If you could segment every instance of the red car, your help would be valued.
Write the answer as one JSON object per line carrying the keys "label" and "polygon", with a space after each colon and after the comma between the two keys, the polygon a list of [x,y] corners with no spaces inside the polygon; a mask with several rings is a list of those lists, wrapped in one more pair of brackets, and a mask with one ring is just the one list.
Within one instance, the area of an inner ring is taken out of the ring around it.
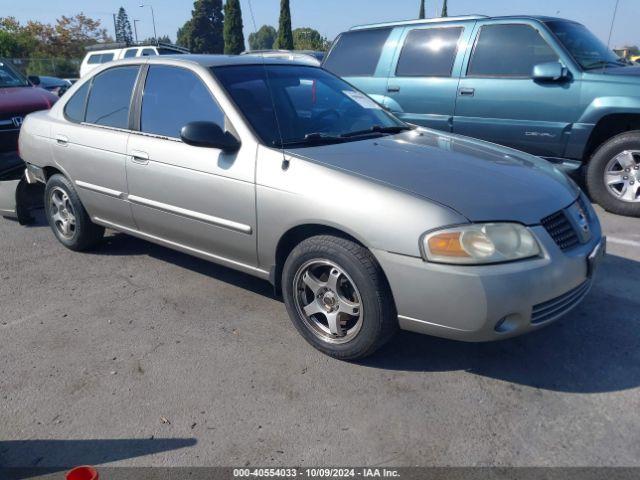
{"label": "red car", "polygon": [[[17,152],[19,131],[25,116],[33,111],[48,109],[57,101],[58,97],[47,91],[38,87],[39,77],[32,77],[28,79],[14,68],[6,61],[0,58],[0,204],[5,205],[0,211],[0,215],[16,217],[22,222],[26,222],[29,218],[28,211],[32,202],[26,200],[29,187],[22,179],[25,166]],[[12,208],[5,207],[10,204]]]}

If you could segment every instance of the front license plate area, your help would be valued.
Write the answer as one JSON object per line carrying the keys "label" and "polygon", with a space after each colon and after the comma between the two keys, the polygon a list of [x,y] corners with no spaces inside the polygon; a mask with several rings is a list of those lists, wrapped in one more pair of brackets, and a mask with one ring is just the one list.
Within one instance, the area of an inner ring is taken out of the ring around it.
{"label": "front license plate area", "polygon": [[587,271],[588,277],[592,277],[600,264],[606,253],[606,237],[603,237],[601,241],[596,246],[590,254],[587,259]]}

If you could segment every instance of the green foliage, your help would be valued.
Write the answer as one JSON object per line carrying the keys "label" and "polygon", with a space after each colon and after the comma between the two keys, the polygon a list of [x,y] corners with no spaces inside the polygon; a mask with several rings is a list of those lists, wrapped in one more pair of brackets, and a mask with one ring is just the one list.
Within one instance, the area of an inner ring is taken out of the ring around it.
{"label": "green foliage", "polygon": [[276,42],[277,32],[274,27],[267,25],[263,25],[258,31],[250,34],[249,37],[249,46],[251,50],[269,50],[274,48],[275,40]]}
{"label": "green foliage", "polygon": [[245,43],[243,31],[243,25],[241,8],[239,0],[227,0],[224,9],[224,26],[223,30],[224,36],[224,53],[236,55],[242,53],[245,49]]}
{"label": "green foliage", "polygon": [[276,41],[275,48],[289,50],[294,50],[294,41],[292,32],[289,0],[281,0],[278,35]]}
{"label": "green foliage", "polygon": [[183,47],[187,48],[191,50],[191,37],[192,33],[191,20],[187,20],[183,26],[178,29],[177,33],[176,44]]}
{"label": "green foliage", "polygon": [[116,18],[115,29],[116,41],[120,42],[133,43],[133,36],[130,22],[127,14],[124,8],[120,7]]}
{"label": "green foliage", "polygon": [[417,18],[421,19],[425,19],[426,18],[425,9],[425,0],[421,0],[420,4],[419,17]]}
{"label": "green foliage", "polygon": [[192,17],[189,22],[188,33],[188,47],[192,53],[201,53],[218,54],[223,53],[224,48],[223,33],[223,23],[222,0],[196,0],[192,12]]}
{"label": "green foliage", "polygon": [[294,49],[297,50],[305,50],[324,51],[328,50],[329,43],[326,38],[321,36],[317,30],[310,28],[298,28],[293,31]]}
{"label": "green foliage", "polygon": [[447,0],[444,0],[441,15],[441,17],[448,17]]}
{"label": "green foliage", "polygon": [[[157,41],[159,43],[165,43],[170,44],[172,43],[170,38],[168,35],[158,36]],[[141,41],[145,44],[155,44],[157,40],[153,37],[148,37],[145,39]]]}

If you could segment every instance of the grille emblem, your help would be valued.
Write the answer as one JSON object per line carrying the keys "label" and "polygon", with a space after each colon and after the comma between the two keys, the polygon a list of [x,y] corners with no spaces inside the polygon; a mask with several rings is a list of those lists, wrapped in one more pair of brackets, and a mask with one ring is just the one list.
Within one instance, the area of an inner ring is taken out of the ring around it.
{"label": "grille emblem", "polygon": [[579,238],[581,243],[587,243],[591,238],[591,234],[589,220],[585,211],[580,204],[577,202],[568,208],[568,214]]}
{"label": "grille emblem", "polygon": [[17,117],[12,117],[12,119],[11,119],[13,124],[16,128],[20,128],[22,126],[23,122],[23,117],[19,116],[15,116]]}

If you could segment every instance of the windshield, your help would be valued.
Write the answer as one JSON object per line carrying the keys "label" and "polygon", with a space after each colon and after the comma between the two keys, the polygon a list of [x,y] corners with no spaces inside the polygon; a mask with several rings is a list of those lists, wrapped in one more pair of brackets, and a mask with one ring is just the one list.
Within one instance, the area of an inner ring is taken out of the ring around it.
{"label": "windshield", "polygon": [[17,71],[4,61],[0,61],[0,87],[17,87],[30,86],[28,80]]}
{"label": "windshield", "polygon": [[267,145],[282,147],[304,146],[313,143],[331,143],[356,140],[368,136],[396,133],[409,127],[385,111],[374,101],[339,78],[319,68],[287,65],[244,65],[215,67],[212,70],[263,142]]}
{"label": "windshield", "polygon": [[603,68],[607,66],[625,66],[629,64],[626,61],[620,58],[583,25],[577,23],[561,21],[548,22],[549,27],[575,60],[586,70],[599,68]]}

